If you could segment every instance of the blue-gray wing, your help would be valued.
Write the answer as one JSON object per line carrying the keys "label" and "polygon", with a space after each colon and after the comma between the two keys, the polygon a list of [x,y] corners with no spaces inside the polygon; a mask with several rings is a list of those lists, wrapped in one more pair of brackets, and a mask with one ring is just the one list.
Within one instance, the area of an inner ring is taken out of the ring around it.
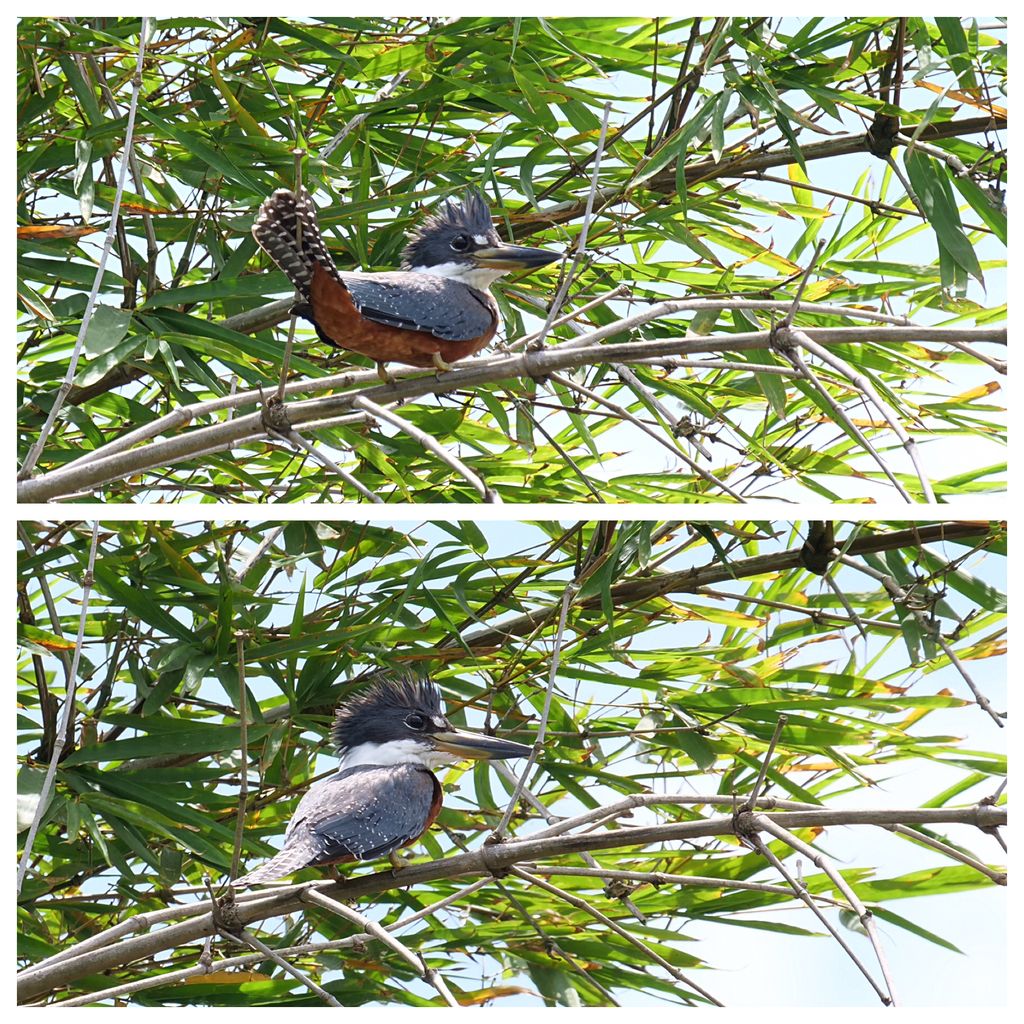
{"label": "blue-gray wing", "polygon": [[428,274],[397,271],[366,276],[353,273],[341,273],[341,277],[349,290],[355,305],[363,316],[378,323],[403,329],[428,332],[446,341],[469,341],[485,335],[494,325],[496,313],[484,294],[460,282]]}
{"label": "blue-gray wing", "polygon": [[440,786],[433,774],[424,768],[409,763],[390,766],[359,766],[344,770],[308,792],[300,803],[290,825],[285,846],[299,837],[293,833],[304,832],[312,842],[315,853],[310,865],[333,863],[345,859],[371,860],[384,855],[413,841],[423,833],[432,821],[440,802]]}

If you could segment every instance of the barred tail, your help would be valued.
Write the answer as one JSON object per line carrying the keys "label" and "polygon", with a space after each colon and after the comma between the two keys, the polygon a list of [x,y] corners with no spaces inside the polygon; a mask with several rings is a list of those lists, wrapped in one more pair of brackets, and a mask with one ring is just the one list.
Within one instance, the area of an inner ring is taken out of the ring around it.
{"label": "barred tail", "polygon": [[[316,209],[309,194],[303,187],[297,193],[284,189],[277,190],[262,204],[253,225],[252,234],[258,243],[284,272],[306,301],[309,301],[314,266],[319,263],[337,280],[342,283],[333,259],[326,247],[318,225]],[[297,225],[301,225],[301,235],[297,241]]]}
{"label": "barred tail", "polygon": [[269,861],[231,883],[236,888],[275,880],[291,874],[311,865],[315,853],[310,844],[299,842],[288,845]]}

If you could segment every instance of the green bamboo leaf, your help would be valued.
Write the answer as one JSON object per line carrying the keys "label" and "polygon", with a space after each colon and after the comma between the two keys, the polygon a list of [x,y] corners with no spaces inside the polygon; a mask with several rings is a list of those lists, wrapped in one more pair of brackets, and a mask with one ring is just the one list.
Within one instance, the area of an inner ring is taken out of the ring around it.
{"label": "green bamboo leaf", "polygon": [[957,266],[983,284],[982,269],[972,246],[962,229],[959,214],[953,201],[948,169],[931,158],[916,151],[905,158],[905,166],[931,225],[934,229],[942,250]]}
{"label": "green bamboo leaf", "polygon": [[131,585],[107,565],[98,564],[93,568],[97,585],[107,596],[115,600],[148,625],[158,628],[167,635],[186,642],[192,635],[188,627],[173,616],[154,600],[142,589]]}
{"label": "green bamboo leaf", "polygon": [[218,149],[206,142],[202,137],[198,128],[188,127],[184,128],[160,116],[145,103],[140,102],[138,106],[138,114],[166,137],[175,141],[187,153],[193,154],[214,170],[231,180],[243,186],[253,195],[262,195],[268,191],[267,187],[228,157],[223,150]]}

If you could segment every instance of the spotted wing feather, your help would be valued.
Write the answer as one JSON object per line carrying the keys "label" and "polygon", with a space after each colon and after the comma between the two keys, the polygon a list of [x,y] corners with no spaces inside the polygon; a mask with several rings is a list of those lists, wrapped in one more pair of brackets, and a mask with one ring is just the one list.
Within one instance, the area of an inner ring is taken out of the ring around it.
{"label": "spotted wing feather", "polygon": [[484,294],[460,282],[430,274],[396,271],[369,276],[352,273],[340,273],[341,277],[361,315],[378,323],[403,329],[427,332],[443,340],[455,342],[474,340],[492,332],[496,319],[496,312]]}
{"label": "spotted wing feather", "polygon": [[429,770],[410,764],[391,766],[358,766],[341,772],[323,785],[323,789],[332,788],[315,817],[310,815],[303,827],[308,830],[319,850],[318,863],[328,864],[347,857],[363,860],[371,860],[394,851],[419,837],[431,822],[439,784]]}
{"label": "spotted wing feather", "polygon": [[359,766],[347,769],[312,787],[301,800],[289,825],[282,850],[269,861],[234,882],[235,888],[282,878],[307,867],[330,864],[353,859],[370,861],[412,842],[429,827],[440,801],[440,785],[429,770],[410,764],[391,766]]}

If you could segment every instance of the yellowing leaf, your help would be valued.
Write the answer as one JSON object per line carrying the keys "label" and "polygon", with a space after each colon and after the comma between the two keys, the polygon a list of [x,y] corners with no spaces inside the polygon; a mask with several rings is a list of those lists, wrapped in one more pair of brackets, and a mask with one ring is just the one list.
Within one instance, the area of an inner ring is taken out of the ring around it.
{"label": "yellowing leaf", "polygon": [[1001,385],[996,381],[991,381],[985,384],[960,393],[952,399],[953,402],[968,401],[988,396],[1001,389]]}
{"label": "yellowing leaf", "polygon": [[17,228],[16,234],[19,239],[31,239],[78,238],[99,231],[97,227],[65,225],[22,225]]}
{"label": "yellowing leaf", "polygon": [[[1007,118],[1007,112],[1005,108],[979,100],[979,98],[958,90],[950,90],[945,94],[953,99],[999,117]],[[914,84],[937,93],[942,93],[943,89],[935,83],[925,81],[921,81]]]}
{"label": "yellowing leaf", "polygon": [[497,999],[517,995],[534,995],[529,989],[516,986],[502,986],[483,989],[473,993],[460,993],[458,997],[459,1004],[463,1006],[478,1005]]}
{"label": "yellowing leaf", "polygon": [[260,972],[250,971],[215,971],[208,974],[195,975],[184,980],[184,984],[214,984],[237,985],[248,982],[260,982],[270,980],[270,976]]}

